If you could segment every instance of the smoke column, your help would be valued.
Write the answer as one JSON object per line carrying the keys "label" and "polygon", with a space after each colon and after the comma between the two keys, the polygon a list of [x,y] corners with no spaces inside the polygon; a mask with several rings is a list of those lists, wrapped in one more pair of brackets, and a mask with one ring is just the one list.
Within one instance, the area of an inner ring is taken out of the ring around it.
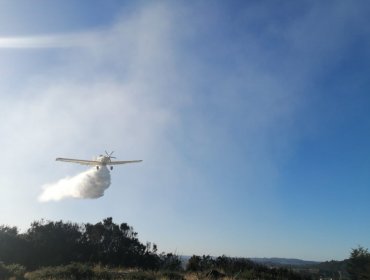
{"label": "smoke column", "polygon": [[47,184],[43,186],[43,193],[39,197],[39,201],[43,202],[50,201],[58,201],[62,199],[71,197],[74,198],[93,199],[98,198],[104,195],[104,191],[110,186],[111,180],[110,173],[107,167],[103,166],[98,169],[93,168],[81,173],[75,176],[62,179],[55,183]]}

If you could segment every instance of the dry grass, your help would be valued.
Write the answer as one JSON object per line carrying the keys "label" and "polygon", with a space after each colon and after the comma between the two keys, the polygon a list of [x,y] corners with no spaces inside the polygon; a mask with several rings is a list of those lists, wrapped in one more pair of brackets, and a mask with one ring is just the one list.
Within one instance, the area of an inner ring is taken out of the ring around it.
{"label": "dry grass", "polygon": [[[207,274],[195,273],[186,273],[184,276],[184,280],[212,280],[217,278],[213,278],[212,277],[205,275]],[[235,278],[233,277],[226,276],[224,277],[218,278],[217,279],[218,280],[235,280]]]}

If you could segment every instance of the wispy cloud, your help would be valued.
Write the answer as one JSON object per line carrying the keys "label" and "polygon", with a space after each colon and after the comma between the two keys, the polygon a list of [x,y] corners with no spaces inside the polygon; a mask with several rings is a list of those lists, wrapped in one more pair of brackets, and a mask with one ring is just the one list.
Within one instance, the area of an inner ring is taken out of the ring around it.
{"label": "wispy cloud", "polygon": [[62,48],[83,47],[87,46],[96,40],[98,32],[88,32],[84,33],[80,32],[81,33],[58,34],[35,36],[9,37],[0,37],[0,48],[10,49],[45,48]]}
{"label": "wispy cloud", "polygon": [[[140,166],[141,175],[132,180],[135,170],[121,177],[131,167],[125,167],[112,178],[116,194],[109,198],[115,200],[128,186],[137,185],[129,191],[132,197],[139,198],[147,191],[154,194],[165,188],[169,188],[171,179],[166,170],[181,170],[178,160],[170,161],[175,157],[171,142],[165,135],[177,121],[176,104],[171,97],[177,75],[171,50],[171,42],[165,38],[157,39],[167,33],[165,29],[168,23],[164,7],[153,10],[145,10],[141,16],[121,21],[104,32],[95,31],[84,36],[76,35],[50,36],[3,41],[3,47],[76,47],[65,52],[63,48],[58,53],[63,59],[46,70],[42,60],[32,66],[42,75],[31,72],[16,90],[11,88],[0,101],[3,109],[0,114],[7,121],[0,124],[0,134],[9,136],[1,138],[0,143],[1,147],[18,147],[2,154],[10,164],[0,163],[8,175],[0,178],[1,186],[7,186],[8,196],[4,195],[0,199],[5,209],[12,209],[11,204],[5,204],[5,198],[15,192],[24,191],[24,195],[18,198],[25,204],[30,204],[29,197],[37,198],[43,184],[76,172],[76,166],[54,164],[55,157],[62,156],[90,158],[106,149],[115,150],[117,156],[123,159],[143,159],[150,164]],[[18,170],[25,170],[28,176],[16,176]],[[161,71],[157,71],[157,63],[163,59]],[[136,207],[128,202],[123,207]],[[25,160],[14,161],[17,157]],[[45,167],[41,170],[37,170],[41,166]]]}
{"label": "wispy cloud", "polygon": [[[49,212],[51,218],[72,220],[78,211],[79,220],[93,220],[98,212],[135,221],[146,239],[155,241],[171,250],[178,241],[168,239],[169,228],[178,230],[171,235],[190,243],[185,253],[239,254],[261,252],[261,242],[247,243],[258,235],[279,231],[279,202],[275,192],[281,166],[293,150],[297,135],[305,129],[299,122],[311,93],[310,85],[315,84],[315,76],[329,68],[332,57],[341,57],[335,51],[346,45],[349,25],[345,24],[333,32],[328,32],[327,21],[336,26],[348,9],[335,9],[307,4],[306,10],[292,11],[296,17],[279,17],[286,12],[263,4],[252,3],[237,12],[229,10],[227,21],[222,4],[192,7],[178,6],[165,1],[138,6],[133,13],[120,17],[115,24],[103,30],[70,34],[0,38],[0,49],[57,48],[58,59],[52,65],[43,63],[51,57],[33,61],[31,69],[19,85],[2,93],[0,117],[7,121],[0,123],[0,144],[2,151],[0,186],[6,195],[0,195],[0,202],[6,223],[12,223],[16,215],[24,224]],[[144,159],[143,164],[135,167],[124,166],[112,175],[112,185],[102,199],[93,201],[97,211],[70,210],[54,204],[34,204],[42,186],[74,172],[79,167],[54,163],[54,158],[59,156],[88,158],[105,149],[113,149],[120,158]],[[224,253],[219,248],[224,232],[219,230],[220,223],[225,228],[234,229],[235,242],[226,246]],[[277,254],[279,244],[271,242]],[[24,215],[29,208],[35,210],[32,214]],[[348,15],[348,23],[356,18]],[[203,235],[193,235],[197,231],[203,231]]]}
{"label": "wispy cloud", "polygon": [[[203,23],[191,23],[182,15],[193,11],[186,9],[181,10],[164,3],[146,6],[130,17],[123,17],[111,28],[85,35],[79,34],[8,39],[2,42],[3,48],[61,48],[60,56],[64,58],[58,64],[36,76],[30,75],[20,91],[4,100],[2,114],[7,121],[0,126],[0,134],[9,136],[0,140],[2,147],[18,147],[4,152],[0,168],[13,167],[7,174],[17,180],[1,184],[10,186],[12,192],[23,189],[32,182],[32,187],[27,189],[23,203],[28,204],[29,196],[36,200],[42,185],[73,172],[75,167],[56,165],[53,161],[56,156],[88,158],[104,149],[115,149],[119,157],[144,159],[143,166],[125,167],[112,176],[112,186],[104,197],[112,205],[122,205],[113,215],[131,214],[131,220],[147,220],[148,211],[154,221],[158,217],[169,222],[194,216],[192,225],[204,228],[203,220],[213,221],[219,211],[230,211],[219,207],[242,201],[244,206],[254,202],[245,194],[251,189],[259,189],[265,200],[277,173],[276,157],[270,151],[274,149],[280,151],[281,143],[290,143],[290,137],[277,137],[282,130],[289,129],[289,119],[296,111],[298,106],[291,87],[280,83],[280,78],[259,65],[259,58],[264,55],[263,49],[245,48],[229,57],[228,50],[238,50],[244,41],[235,40],[219,46],[217,38],[208,38],[214,42],[205,41],[197,31],[204,27]],[[28,170],[27,176],[17,177],[17,170]],[[35,211],[44,216],[43,206],[37,206]],[[204,208],[205,200],[209,210],[196,214]],[[71,219],[66,212],[57,217]],[[79,47],[64,53],[66,47]],[[187,48],[182,42],[187,35]],[[29,148],[42,145],[42,150]],[[190,229],[181,228],[184,235]],[[208,48],[197,47],[199,42]],[[141,227],[152,227],[142,222]],[[27,158],[21,162],[15,158]],[[39,170],[39,166],[45,166],[45,170]],[[35,65],[39,70],[44,65]],[[131,173],[125,172],[130,167]]]}

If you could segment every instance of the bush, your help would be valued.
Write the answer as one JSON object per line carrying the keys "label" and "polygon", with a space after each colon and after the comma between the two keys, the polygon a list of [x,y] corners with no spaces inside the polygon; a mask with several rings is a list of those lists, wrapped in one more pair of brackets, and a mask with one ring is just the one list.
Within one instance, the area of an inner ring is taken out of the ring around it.
{"label": "bush", "polygon": [[93,266],[78,263],[74,263],[65,266],[47,267],[42,268],[31,272],[26,273],[25,278],[29,280],[57,280],[62,279],[77,280],[81,279],[112,280],[148,280],[165,279],[182,280],[178,276],[172,277],[166,277],[161,278],[159,274],[154,272],[146,271],[124,271],[120,269],[116,268],[109,268],[104,266],[100,266],[91,267]]}
{"label": "bush", "polygon": [[358,248],[354,249],[352,249],[351,256],[350,256],[347,269],[351,279],[357,280],[358,279],[370,279],[370,253],[367,248],[366,248],[359,246]]}
{"label": "bush", "polygon": [[124,277],[118,279],[136,280],[154,280],[159,279],[152,273],[151,273],[143,271],[139,271],[137,272],[133,272],[125,275]]}
{"label": "bush", "polygon": [[175,254],[170,253],[166,254],[162,253],[160,256],[160,260],[161,264],[160,265],[160,269],[166,271],[179,271],[183,270],[181,258]]}
{"label": "bush", "polygon": [[183,280],[184,278],[182,274],[177,272],[170,271],[166,271],[162,273],[162,275],[161,279],[176,280]]}
{"label": "bush", "polygon": [[0,279],[24,279],[25,267],[21,265],[17,264],[3,265],[5,264],[0,263]]}
{"label": "bush", "polygon": [[82,279],[92,279],[93,274],[92,268],[90,266],[76,263],[64,266],[49,267],[45,267],[31,272],[26,273],[25,278],[30,280],[37,279],[43,279],[47,280],[56,279],[69,279],[73,280]]}

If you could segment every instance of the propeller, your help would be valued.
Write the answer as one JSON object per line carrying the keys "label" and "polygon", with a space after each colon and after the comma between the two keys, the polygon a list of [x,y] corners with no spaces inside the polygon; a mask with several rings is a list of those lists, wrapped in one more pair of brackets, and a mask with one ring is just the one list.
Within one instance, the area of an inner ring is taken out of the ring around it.
{"label": "propeller", "polygon": [[112,156],[112,154],[115,152],[113,151],[110,153],[109,154],[106,150],[105,152],[110,159],[113,159],[117,158]]}

